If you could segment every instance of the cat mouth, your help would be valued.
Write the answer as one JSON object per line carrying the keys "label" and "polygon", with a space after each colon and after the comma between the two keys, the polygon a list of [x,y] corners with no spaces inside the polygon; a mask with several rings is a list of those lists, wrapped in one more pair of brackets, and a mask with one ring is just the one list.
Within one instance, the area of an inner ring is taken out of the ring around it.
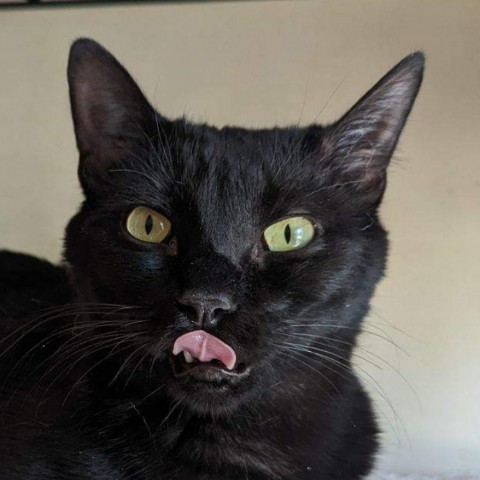
{"label": "cat mouth", "polygon": [[202,330],[197,331],[189,332],[181,336],[175,341],[170,359],[173,373],[175,377],[181,378],[189,376],[195,379],[210,382],[218,382],[224,380],[228,380],[239,379],[248,375],[251,369],[243,362],[238,362],[236,352],[231,347],[221,340],[213,335]]}
{"label": "cat mouth", "polygon": [[219,382],[225,380],[229,380],[240,379],[247,376],[250,372],[250,368],[245,363],[241,362],[232,369],[228,369],[218,360],[213,360],[209,362],[201,362],[195,359],[187,361],[184,355],[171,355],[170,360],[173,374],[177,378],[191,377],[197,380],[212,382]]}

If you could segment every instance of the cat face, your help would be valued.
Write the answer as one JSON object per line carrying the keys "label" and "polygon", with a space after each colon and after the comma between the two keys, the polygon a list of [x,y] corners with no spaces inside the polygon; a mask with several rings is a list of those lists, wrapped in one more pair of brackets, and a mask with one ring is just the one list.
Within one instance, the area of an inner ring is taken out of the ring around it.
{"label": "cat face", "polygon": [[[385,186],[385,170],[422,80],[423,58],[419,53],[406,58],[388,74],[337,123],[324,127],[253,130],[195,125],[185,120],[169,121],[151,107],[129,75],[108,52],[91,40],[79,40],[73,45],[68,68],[73,115],[80,156],[79,176],[87,199],[67,228],[66,255],[80,300],[134,308],[117,311],[115,327],[126,349],[111,356],[113,377],[122,365],[130,381],[149,378],[151,391],[162,383],[162,392],[200,412],[227,412],[266,392],[282,394],[285,383],[302,388],[309,382],[327,382],[347,369],[350,352],[375,285],[383,273],[387,240],[376,214]],[[105,324],[105,320],[90,314],[90,321]]]}

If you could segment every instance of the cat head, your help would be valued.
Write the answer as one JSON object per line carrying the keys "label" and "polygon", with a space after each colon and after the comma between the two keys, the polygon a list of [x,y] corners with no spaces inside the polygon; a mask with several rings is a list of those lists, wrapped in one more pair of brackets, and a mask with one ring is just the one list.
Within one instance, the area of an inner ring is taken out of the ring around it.
{"label": "cat head", "polygon": [[[71,104],[80,159],[78,175],[86,197],[82,207],[67,228],[65,253],[79,299],[92,305],[120,305],[111,327],[122,339],[124,351],[112,356],[134,381],[155,372],[167,395],[201,412],[228,411],[265,392],[281,394],[286,383],[296,386],[323,383],[348,368],[349,355],[376,284],[383,274],[387,248],[386,236],[376,213],[385,190],[387,166],[421,84],[424,60],[422,53],[411,54],[391,70],[339,120],[331,125],[253,130],[230,127],[220,128],[165,118],[152,107],[127,71],[101,45],[84,38],[73,43],[68,68]],[[106,325],[106,320],[92,314],[89,320]]]}

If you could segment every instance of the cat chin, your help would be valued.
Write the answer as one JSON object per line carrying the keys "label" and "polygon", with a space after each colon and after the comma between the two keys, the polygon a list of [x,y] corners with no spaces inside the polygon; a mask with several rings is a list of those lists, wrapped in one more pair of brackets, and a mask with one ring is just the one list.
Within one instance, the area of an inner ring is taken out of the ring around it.
{"label": "cat chin", "polygon": [[241,378],[228,379],[212,382],[198,379],[192,376],[180,378],[173,378],[167,385],[167,393],[174,401],[179,402],[179,406],[186,407],[196,414],[207,416],[220,416],[229,415],[251,401],[257,395],[255,385],[259,382],[255,380],[254,372],[250,372]]}

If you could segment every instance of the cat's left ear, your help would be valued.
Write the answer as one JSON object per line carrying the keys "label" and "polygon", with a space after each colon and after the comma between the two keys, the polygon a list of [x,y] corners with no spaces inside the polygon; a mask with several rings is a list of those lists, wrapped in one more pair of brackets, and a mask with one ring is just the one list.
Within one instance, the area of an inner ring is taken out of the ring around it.
{"label": "cat's left ear", "polygon": [[89,191],[98,179],[117,160],[121,159],[125,152],[133,149],[137,143],[144,141],[154,123],[156,113],[132,78],[122,65],[106,50],[91,39],[78,39],[71,47],[68,66],[68,77],[72,112],[78,149],[80,153],[79,178],[85,191]]}
{"label": "cat's left ear", "polygon": [[405,58],[390,71],[353,106],[340,120],[325,129],[322,144],[322,154],[337,173],[336,177],[341,179],[339,183],[349,187],[349,191],[355,193],[354,198],[360,208],[375,207],[381,200],[386,184],[386,170],[404,125],[411,110],[422,81],[424,66],[424,55],[419,51]]}

